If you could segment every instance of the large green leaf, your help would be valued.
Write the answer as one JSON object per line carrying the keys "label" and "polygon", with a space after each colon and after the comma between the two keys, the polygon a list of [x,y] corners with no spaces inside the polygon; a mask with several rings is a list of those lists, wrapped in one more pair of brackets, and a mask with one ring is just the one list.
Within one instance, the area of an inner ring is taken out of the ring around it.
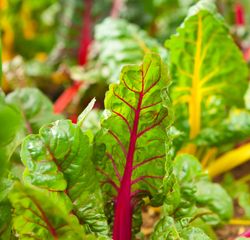
{"label": "large green leaf", "polygon": [[61,195],[64,193],[47,192],[48,191],[29,186],[24,186],[17,182],[14,186],[12,192],[8,195],[14,208],[13,227],[17,233],[18,239],[77,239],[75,240],[86,239],[84,236],[84,231],[77,219],[71,212],[73,209],[73,205],[69,203],[67,199]]}
{"label": "large green leaf", "polygon": [[[166,44],[170,51],[170,60],[171,74],[173,81],[171,92],[177,111],[178,124],[184,129],[189,130],[189,136],[192,140],[199,134],[201,129],[208,126],[211,127],[215,126],[221,121],[221,117],[224,117],[227,109],[233,106],[244,106],[242,97],[247,87],[247,67],[240,51],[234,42],[221,16],[217,13],[216,8],[212,1],[206,0],[201,0],[195,6],[191,8],[187,17],[182,25]],[[216,113],[212,119],[205,119],[215,113],[206,114],[208,110],[213,102],[214,97],[222,103],[223,108],[213,109]]]}
{"label": "large green leaf", "polygon": [[28,136],[24,141],[22,146],[21,157],[22,161],[26,168],[24,174],[24,181],[41,188],[49,191],[58,192],[65,195],[73,205],[73,213],[84,226],[87,232],[93,232],[102,235],[106,235],[108,231],[107,223],[103,211],[102,197],[95,171],[93,164],[91,160],[92,149],[87,135],[83,134],[79,126],[73,124],[67,120],[59,120],[54,123],[46,125],[40,129],[39,134]]}
{"label": "large green leaf", "polygon": [[[142,65],[135,65],[125,66],[122,71],[120,77],[120,84],[111,84],[105,98],[106,118],[102,123],[102,129],[96,136],[96,155],[94,159],[103,184],[103,190],[109,200],[116,201],[116,212],[115,221],[118,216],[124,219],[124,226],[129,225],[129,216],[132,215],[130,205],[136,206],[142,197],[147,195],[151,197],[155,194],[161,192],[162,179],[165,173],[165,141],[167,141],[166,129],[171,122],[171,110],[168,96],[166,88],[169,82],[167,76],[167,69],[157,54],[147,54],[144,59]],[[125,227],[121,230],[127,237],[130,231]],[[100,158],[102,151],[105,151],[105,156]]]}
{"label": "large green leaf", "polygon": [[6,102],[10,104],[15,105],[17,109],[21,112],[26,132],[29,133],[37,133],[40,127],[45,124],[52,122],[63,117],[60,116],[53,113],[53,105],[51,101],[38,89],[34,88],[21,88],[23,89],[18,89],[11,93],[6,96]]}
{"label": "large green leaf", "polygon": [[[223,188],[218,184],[212,183],[208,177],[203,171],[200,162],[196,158],[191,155],[185,154],[180,154],[175,159],[173,163],[173,172],[176,177],[176,181],[171,193],[172,195],[177,196],[171,202],[167,197],[164,207],[165,214],[173,215],[179,219],[185,217],[197,218],[201,217],[206,222],[212,225],[215,225],[229,220],[233,214],[233,209],[232,200]],[[173,206],[168,206],[172,203]]]}
{"label": "large green leaf", "polygon": [[91,55],[89,61],[88,65],[86,67],[86,75],[84,78],[88,79],[91,78],[103,79],[109,83],[114,83],[119,81],[119,75],[122,67],[127,64],[139,64],[142,60],[145,53],[149,53],[151,51],[158,53],[165,59],[167,54],[165,49],[154,39],[149,36],[146,32],[134,24],[130,23],[123,19],[106,18],[100,24],[96,25],[95,30],[95,39],[96,43],[93,46],[93,52],[96,52],[96,55]]}
{"label": "large green leaf", "polygon": [[250,112],[244,109],[236,109],[234,108],[230,110],[228,117],[221,121],[218,125],[211,128],[206,128],[202,129],[199,136],[194,141],[196,145],[201,146],[216,146],[224,144],[233,144],[241,141],[247,139],[250,135]]}
{"label": "large green leaf", "polygon": [[20,137],[19,139],[18,133],[22,127],[22,117],[19,111],[11,104],[6,103],[5,98],[3,94],[0,89],[0,127],[1,125],[0,132],[0,162],[1,166],[0,171],[0,180],[3,175],[7,166],[7,162],[16,147],[20,142]]}

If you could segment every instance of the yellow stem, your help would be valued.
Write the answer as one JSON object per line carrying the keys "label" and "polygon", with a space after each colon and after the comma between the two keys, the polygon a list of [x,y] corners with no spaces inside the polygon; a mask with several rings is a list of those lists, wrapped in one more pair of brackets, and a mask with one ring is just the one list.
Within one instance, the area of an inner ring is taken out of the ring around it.
{"label": "yellow stem", "polygon": [[197,47],[195,55],[194,64],[194,70],[193,74],[192,83],[191,96],[189,104],[189,114],[190,134],[190,138],[192,139],[197,136],[200,130],[200,125],[201,125],[200,121],[201,115],[201,103],[200,82],[200,70],[202,62],[201,59],[202,38],[202,20],[201,15],[198,15],[198,21],[197,38],[196,45]]}
{"label": "yellow stem", "polygon": [[214,158],[214,157],[217,152],[217,148],[216,147],[212,147],[214,148],[209,149],[206,153],[201,162],[203,168],[207,166],[208,162],[213,158]]}
{"label": "yellow stem", "polygon": [[221,156],[208,166],[207,170],[210,176],[213,177],[217,176],[238,166],[250,160],[250,143],[243,145],[240,147],[232,150],[226,153]]}
{"label": "yellow stem", "polygon": [[231,225],[237,225],[250,226],[250,219],[238,219],[234,218],[236,219],[231,219],[229,223]]}

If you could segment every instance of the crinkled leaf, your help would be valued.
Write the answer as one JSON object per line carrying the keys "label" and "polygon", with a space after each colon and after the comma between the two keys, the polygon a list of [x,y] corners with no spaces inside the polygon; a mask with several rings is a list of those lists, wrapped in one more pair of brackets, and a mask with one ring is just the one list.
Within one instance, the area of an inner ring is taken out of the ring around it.
{"label": "crinkled leaf", "polygon": [[[102,129],[96,136],[96,147],[94,160],[98,166],[97,169],[100,173],[103,185],[103,191],[107,194],[108,200],[112,197],[117,200],[116,210],[121,211],[119,216],[126,215],[124,222],[127,221],[130,210],[125,208],[131,206],[131,202],[136,205],[137,201],[140,201],[141,197],[147,195],[151,196],[159,192],[164,174],[165,156],[165,141],[167,141],[166,127],[171,123],[171,113],[169,105],[169,101],[166,89],[168,82],[166,70],[166,66],[162,63],[160,57],[155,54],[147,54],[144,59],[142,65],[132,65],[124,67],[120,76],[120,84],[111,84],[105,99],[105,107],[107,111],[107,117],[102,123]],[[101,155],[105,150],[105,156],[101,159]],[[124,204],[123,208],[118,204]]]}
{"label": "crinkled leaf", "polygon": [[10,205],[9,201],[5,200],[0,202],[0,240],[10,239],[11,233],[11,221],[12,217],[11,204]]}
{"label": "crinkled leaf", "polygon": [[84,231],[75,216],[71,214],[72,209],[72,205],[67,203],[67,200],[63,197],[61,193],[50,192],[33,187],[24,186],[17,182],[9,195],[9,197],[14,208],[13,226],[17,234],[19,239],[80,239],[84,239]]}
{"label": "crinkled leaf", "polygon": [[233,205],[232,200],[225,190],[218,184],[203,180],[195,184],[197,191],[195,194],[195,197],[198,205],[207,207],[207,208],[219,216],[217,217],[213,215],[204,215],[204,219],[212,224],[218,224],[221,220],[224,221],[228,221],[233,215]]}
{"label": "crinkled leaf", "polygon": [[57,192],[63,192],[74,205],[73,212],[84,226],[88,232],[93,232],[102,235],[107,234],[108,229],[105,217],[103,211],[103,206],[101,193],[93,164],[91,160],[91,155],[92,149],[87,135],[83,134],[79,126],[73,124],[67,120],[60,120],[50,124],[46,125],[40,129],[39,134],[28,136],[23,142],[21,154],[21,158],[26,168],[24,174],[24,181],[44,189]]}
{"label": "crinkled leaf", "polygon": [[246,110],[242,109],[231,109],[230,113],[229,111],[229,116],[216,126],[212,128],[205,128],[201,131],[199,135],[195,140],[194,143],[200,146],[217,146],[222,144],[226,144],[239,142],[246,139],[250,136],[250,112]]}
{"label": "crinkled leaf", "polygon": [[[98,75],[105,79],[109,83],[118,82],[119,78],[119,74],[123,65],[128,64],[137,64],[141,62],[145,53],[149,53],[151,51],[158,53],[160,53],[163,58],[166,58],[166,50],[154,39],[149,36],[146,32],[142,30],[137,26],[133,24],[128,22],[124,19],[105,18],[104,21],[97,25],[95,29],[95,37],[96,45],[93,47],[96,48],[97,55],[90,58],[90,65],[93,60],[95,65],[99,68],[91,67],[89,72],[87,67],[86,75],[93,78],[96,75]],[[95,57],[98,59],[93,59]]]}
{"label": "crinkled leaf", "polygon": [[173,163],[173,172],[176,176],[176,180],[174,189],[168,194],[180,197],[172,199],[172,209],[168,199],[166,199],[164,206],[164,210],[166,214],[172,214],[174,213],[176,217],[190,217],[195,218],[200,217],[210,224],[217,224],[221,222],[228,221],[232,217],[233,211],[232,199],[230,197],[227,193],[219,184],[213,183],[203,171],[201,165],[197,159],[191,155],[186,154],[182,154],[177,156]]}
{"label": "crinkled leaf", "polygon": [[173,218],[172,218],[168,216],[167,217],[163,217],[157,224],[151,237],[152,240],[176,240],[174,239],[183,240],[209,240],[210,238],[200,229],[195,227],[191,227],[187,225],[184,225],[180,222],[175,222]]}
{"label": "crinkled leaf", "polygon": [[210,239],[201,229],[192,227],[193,228],[188,228],[182,231],[181,236],[183,240],[187,239],[192,240],[208,240]]}
{"label": "crinkled leaf", "polygon": [[243,59],[242,54],[234,42],[222,18],[217,12],[215,5],[212,1],[206,0],[201,0],[195,6],[190,9],[189,14],[182,25],[166,44],[170,51],[170,64],[173,83],[171,91],[173,101],[177,108],[178,118],[182,124],[178,123],[185,129],[189,129],[189,135],[191,139],[197,136],[206,123],[211,127],[216,126],[221,119],[217,119],[220,115],[221,109],[214,109],[217,114],[211,121],[206,121],[205,117],[210,115],[204,113],[215,96],[221,100],[223,104],[224,112],[229,108],[233,106],[243,106],[243,99],[242,97],[246,90],[247,84],[247,66]]}

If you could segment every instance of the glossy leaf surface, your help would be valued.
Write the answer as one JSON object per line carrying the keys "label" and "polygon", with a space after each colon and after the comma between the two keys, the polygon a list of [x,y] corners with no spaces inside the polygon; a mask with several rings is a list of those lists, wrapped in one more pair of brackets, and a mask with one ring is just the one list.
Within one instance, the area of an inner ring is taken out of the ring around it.
{"label": "glossy leaf surface", "polygon": [[14,208],[14,223],[13,221],[14,228],[17,232],[20,239],[76,239],[84,239],[84,233],[83,229],[79,224],[76,217],[69,212],[72,210],[72,204],[71,206],[67,203],[66,199],[61,197],[61,193],[52,193],[33,187],[24,186],[19,183],[16,183],[9,197]]}
{"label": "glossy leaf surface", "polygon": [[73,124],[69,121],[59,120],[54,123],[46,125],[40,129],[39,134],[35,135],[31,135],[26,138],[22,146],[21,158],[26,168],[24,174],[24,181],[41,188],[50,191],[62,193],[73,205],[73,213],[78,219],[80,223],[84,225],[87,232],[93,232],[102,235],[108,234],[108,229],[105,217],[103,213],[103,209],[102,198],[91,157],[92,151],[88,137],[81,130],[79,126]]}
{"label": "glossy leaf surface", "polygon": [[214,225],[227,221],[233,216],[233,207],[231,198],[223,188],[218,184],[212,183],[208,177],[203,171],[201,165],[197,159],[191,155],[186,154],[182,154],[177,156],[173,163],[173,171],[176,177],[176,178],[171,191],[172,198],[167,198],[164,207],[165,214],[174,215],[178,219],[183,217],[200,218],[209,224]]}
{"label": "glossy leaf surface", "polygon": [[174,239],[183,240],[208,240],[210,239],[201,229],[193,227],[187,226],[186,227],[183,221],[183,223],[179,222],[175,222],[173,218],[169,217],[163,217],[157,224],[151,238],[153,240],[170,240]]}
{"label": "glossy leaf surface", "polygon": [[115,239],[131,239],[131,221],[133,209],[140,200],[142,196],[151,196],[159,192],[164,174],[165,154],[166,128],[171,122],[171,112],[169,106],[169,101],[166,89],[168,83],[166,66],[161,61],[160,57],[155,54],[147,54],[144,59],[142,65],[133,65],[124,67],[120,76],[120,84],[111,84],[105,99],[105,107],[107,111],[107,117],[102,123],[102,129],[96,136],[97,153],[105,149],[105,158],[99,160],[98,155],[94,157],[104,185],[103,190],[108,196],[112,196],[115,203],[115,215],[113,237]]}

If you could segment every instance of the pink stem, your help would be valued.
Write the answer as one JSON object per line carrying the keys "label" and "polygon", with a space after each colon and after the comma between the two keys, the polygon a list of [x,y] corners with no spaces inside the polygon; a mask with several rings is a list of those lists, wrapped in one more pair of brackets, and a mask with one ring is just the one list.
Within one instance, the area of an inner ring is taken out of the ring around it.
{"label": "pink stem", "polygon": [[241,236],[245,237],[250,238],[250,230],[248,230],[248,231],[242,234]]}
{"label": "pink stem", "polygon": [[113,0],[113,4],[112,9],[110,15],[112,18],[118,18],[120,14],[121,10],[123,6],[123,0]]}
{"label": "pink stem", "polygon": [[135,111],[134,121],[132,130],[130,134],[130,139],[129,148],[126,159],[126,164],[121,184],[119,191],[115,208],[115,213],[113,233],[113,240],[130,240],[132,237],[132,231],[131,233],[132,225],[132,215],[133,211],[131,203],[131,188],[132,184],[131,180],[133,168],[133,160],[136,147],[137,135],[138,127],[139,123],[142,100],[144,95],[143,90],[144,92],[144,82],[142,78],[142,89],[139,95],[139,99],[137,107]]}
{"label": "pink stem", "polygon": [[85,8],[83,18],[83,27],[82,27],[80,44],[78,52],[78,61],[79,65],[84,65],[87,61],[88,49],[91,43],[92,39],[91,27],[92,27],[91,13],[92,5],[92,0],[85,0]]}

